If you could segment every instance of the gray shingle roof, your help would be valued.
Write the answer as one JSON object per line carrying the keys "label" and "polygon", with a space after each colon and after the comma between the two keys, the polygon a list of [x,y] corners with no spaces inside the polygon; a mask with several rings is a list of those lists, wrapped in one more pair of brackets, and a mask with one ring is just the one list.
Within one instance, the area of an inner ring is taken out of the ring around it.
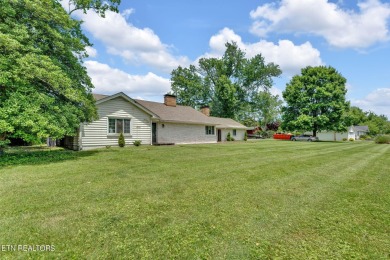
{"label": "gray shingle roof", "polygon": [[365,132],[369,132],[369,130],[368,126],[354,126],[354,130],[357,131]]}
{"label": "gray shingle roof", "polygon": [[110,95],[97,94],[93,94],[93,96],[95,99],[97,101],[104,98],[108,97]]}
{"label": "gray shingle roof", "polygon": [[174,107],[172,106],[168,106],[162,103],[155,102],[135,99],[136,102],[152,112],[158,116],[162,121],[167,122],[189,123],[196,124],[203,124],[216,125],[215,121],[211,119],[202,113],[189,106],[182,106],[178,105]]}
{"label": "gray shingle roof", "polygon": [[[207,116],[191,107],[187,106],[182,106],[178,105],[174,107],[172,106],[168,106],[163,103],[134,99],[128,98],[137,104],[149,111],[158,117],[162,122],[183,123],[192,124],[213,125],[219,128],[242,129],[246,129],[245,126],[237,122],[232,119],[227,118],[211,117]],[[111,96],[109,95],[93,94],[96,101],[98,101]],[[123,95],[126,97],[128,96],[123,93],[118,93]]]}
{"label": "gray shingle roof", "polygon": [[247,127],[232,119],[228,118],[210,117],[209,117],[211,120],[217,124],[217,128],[222,128],[239,129],[247,129]]}

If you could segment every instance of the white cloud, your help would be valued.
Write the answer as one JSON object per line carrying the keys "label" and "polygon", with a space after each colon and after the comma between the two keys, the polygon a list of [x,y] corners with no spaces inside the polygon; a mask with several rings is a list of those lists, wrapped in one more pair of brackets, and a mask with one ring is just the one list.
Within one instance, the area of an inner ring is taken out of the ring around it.
{"label": "white cloud", "polygon": [[288,40],[279,40],[278,44],[277,44],[263,40],[255,43],[244,43],[241,37],[232,30],[228,28],[224,28],[215,35],[211,37],[209,44],[211,49],[211,53],[207,53],[202,57],[217,57],[222,56],[226,48],[224,43],[233,41],[236,42],[239,48],[245,51],[249,58],[261,53],[267,62],[273,62],[279,65],[284,73],[288,75],[293,75],[299,73],[301,69],[307,66],[318,66],[323,64],[321,59],[319,50],[315,49],[308,41],[300,45],[296,45],[292,42]]}
{"label": "white cloud", "polygon": [[352,105],[357,106],[361,108],[365,111],[369,111],[370,110],[376,113],[377,114],[383,114],[387,116],[390,120],[390,88],[379,88],[368,94],[365,98],[358,100],[351,100]]}
{"label": "white cloud", "polygon": [[126,19],[127,19],[131,16],[130,15],[134,13],[135,11],[134,9],[130,8],[131,9],[126,9],[122,12],[121,13],[122,16]]}
{"label": "white cloud", "polygon": [[97,56],[97,50],[95,48],[88,46],[85,48],[87,53],[90,58],[93,58]]}
{"label": "white cloud", "polygon": [[94,92],[104,94],[113,94],[119,92],[123,92],[132,97],[143,96],[141,97],[150,96],[161,96],[170,91],[170,80],[156,75],[150,72],[145,75],[131,75],[118,69],[112,68],[106,64],[104,64],[94,61],[89,60],[84,63],[95,87]]}
{"label": "white cloud", "polygon": [[96,38],[103,42],[107,48],[108,53],[115,55],[119,55],[129,62],[136,65],[148,65],[165,72],[169,72],[180,65],[186,66],[190,63],[187,57],[177,57],[172,54],[169,46],[162,43],[159,37],[151,29],[147,28],[140,29],[127,22],[125,19],[135,11],[129,8],[120,14],[108,11],[104,19],[100,17],[95,13],[90,10],[87,14],[77,13],[84,22],[82,26]]}
{"label": "white cloud", "polygon": [[274,86],[270,89],[270,93],[273,95],[278,95],[280,99],[283,99],[282,92],[283,91],[279,88]]}
{"label": "white cloud", "polygon": [[254,22],[250,31],[258,36],[265,37],[269,32],[296,33],[306,33],[316,35],[323,37],[333,46],[343,48],[365,48],[380,42],[388,41],[390,37],[387,24],[390,18],[390,4],[386,3],[382,3],[378,0],[369,0],[358,2],[359,11],[341,9],[339,5],[332,3],[327,0],[282,0],[278,4],[274,3],[261,5],[250,13]]}

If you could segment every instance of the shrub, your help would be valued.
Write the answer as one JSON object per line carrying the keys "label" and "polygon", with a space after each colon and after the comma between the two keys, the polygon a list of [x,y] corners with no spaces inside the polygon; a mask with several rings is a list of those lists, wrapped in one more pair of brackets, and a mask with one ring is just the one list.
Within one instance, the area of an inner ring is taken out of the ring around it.
{"label": "shrub", "polygon": [[120,133],[118,140],[118,143],[119,147],[124,147],[125,145],[125,139],[123,133]]}
{"label": "shrub", "polygon": [[133,142],[134,146],[140,146],[142,141],[140,140],[136,140]]}
{"label": "shrub", "polygon": [[263,131],[261,132],[261,136],[264,138],[272,138],[275,133],[275,131],[269,130],[265,131]]}
{"label": "shrub", "polygon": [[381,136],[377,136],[375,139],[375,143],[380,144],[390,144],[390,135],[380,135]]}
{"label": "shrub", "polygon": [[354,138],[351,138],[348,140],[352,142],[356,140]]}
{"label": "shrub", "polygon": [[347,138],[343,138],[342,141],[347,141],[348,139]]}
{"label": "shrub", "polygon": [[231,136],[230,132],[228,132],[226,140],[229,141],[233,141],[234,140]]}
{"label": "shrub", "polygon": [[245,132],[244,135],[244,141],[247,141],[248,137],[247,132]]}
{"label": "shrub", "polygon": [[110,149],[112,147],[110,145],[106,145],[106,149]]}

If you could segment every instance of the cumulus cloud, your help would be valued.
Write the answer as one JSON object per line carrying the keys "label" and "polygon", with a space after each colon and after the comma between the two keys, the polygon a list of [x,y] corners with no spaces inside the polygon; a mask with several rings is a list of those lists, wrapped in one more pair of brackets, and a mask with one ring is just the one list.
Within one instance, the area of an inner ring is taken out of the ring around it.
{"label": "cumulus cloud", "polygon": [[132,97],[161,96],[170,91],[170,80],[156,75],[150,72],[145,75],[131,75],[123,71],[95,61],[89,60],[84,63],[95,87],[94,93],[113,94],[121,91]]}
{"label": "cumulus cloud", "polygon": [[189,64],[188,58],[183,56],[177,57],[172,54],[169,46],[161,42],[160,38],[149,28],[140,29],[125,21],[133,12],[132,8],[122,12],[122,14],[107,11],[105,19],[103,19],[90,10],[87,14],[77,13],[84,22],[82,26],[96,38],[103,42],[107,48],[108,53],[121,56],[127,61],[136,65],[148,65],[165,72],[169,72],[180,65],[185,65]]}
{"label": "cumulus cloud", "polygon": [[331,3],[327,0],[283,0],[277,3],[265,4],[252,11],[250,15],[254,22],[250,31],[259,36],[264,37],[270,32],[295,33],[306,33],[320,36],[326,39],[329,44],[336,47],[345,48],[365,48],[380,42],[389,41],[389,35],[388,24],[390,17],[390,4],[381,2],[378,0],[368,0],[358,2],[358,11],[341,9],[340,4]]}
{"label": "cumulus cloud", "polygon": [[247,43],[243,42],[241,37],[232,30],[228,28],[224,28],[215,35],[211,37],[209,44],[212,51],[202,56],[205,57],[218,57],[222,55],[226,49],[225,44],[227,42],[236,42],[239,48],[245,51],[248,57],[249,58],[261,53],[267,62],[273,62],[280,66],[285,75],[293,75],[299,73],[302,68],[308,66],[318,66],[323,64],[323,63],[320,57],[320,52],[312,46],[310,42],[306,42],[300,45],[296,45],[289,40],[279,40],[277,44],[264,40],[254,43]]}
{"label": "cumulus cloud", "polygon": [[367,111],[371,110],[377,114],[383,114],[387,116],[390,120],[390,88],[379,88],[370,93],[365,97],[362,99],[355,99],[351,100],[352,105],[357,106],[361,108],[366,111]]}
{"label": "cumulus cloud", "polygon": [[97,55],[97,50],[95,48],[88,46],[86,47],[86,51],[89,57],[92,58],[96,57]]}

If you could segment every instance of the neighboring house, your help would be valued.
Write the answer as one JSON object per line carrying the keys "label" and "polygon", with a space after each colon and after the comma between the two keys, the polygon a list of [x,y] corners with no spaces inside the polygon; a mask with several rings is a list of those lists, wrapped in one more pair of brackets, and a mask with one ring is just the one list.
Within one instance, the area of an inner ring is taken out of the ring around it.
{"label": "neighboring house", "polygon": [[123,132],[127,146],[137,140],[141,140],[143,144],[180,144],[203,143],[214,143],[225,140],[228,132],[237,140],[243,140],[246,127],[239,123],[231,119],[210,117],[208,107],[203,107],[200,112],[188,106],[181,106],[176,104],[176,97],[168,94],[164,96],[164,103],[133,99],[121,92],[110,96],[104,95],[94,94],[96,101],[99,119],[88,124],[81,124],[76,136],[63,138],[63,146],[76,150],[85,150],[108,146],[117,146],[119,134]]}
{"label": "neighboring house", "polygon": [[262,131],[261,127],[257,126],[253,126],[255,127],[251,127],[247,128],[247,134],[250,135],[255,135],[260,131]]}
{"label": "neighboring house", "polygon": [[[369,131],[368,126],[353,126],[349,127],[347,132],[337,132],[331,131],[327,132],[327,131],[317,133],[317,137],[322,141],[341,141],[345,138],[349,140],[351,139],[356,140],[360,139],[360,136],[368,134]],[[312,134],[312,132],[308,132],[304,134]]]}
{"label": "neighboring house", "polygon": [[368,134],[369,130],[368,126],[351,126],[348,131],[348,139],[352,138],[356,140],[360,139],[360,136]]}

